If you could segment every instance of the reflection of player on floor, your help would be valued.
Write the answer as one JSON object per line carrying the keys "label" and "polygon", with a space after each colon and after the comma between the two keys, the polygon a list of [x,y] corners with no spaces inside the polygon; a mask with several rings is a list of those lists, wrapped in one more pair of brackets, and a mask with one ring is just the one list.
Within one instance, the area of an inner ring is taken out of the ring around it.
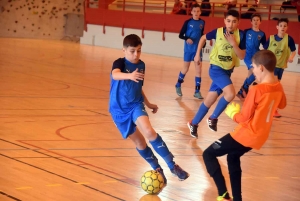
{"label": "reflection of player on floor", "polygon": [[210,64],[209,73],[212,83],[208,93],[195,116],[194,117],[191,122],[188,122],[188,126],[192,137],[198,137],[197,130],[199,122],[204,118],[210,108],[221,94],[224,92],[224,96],[221,97],[212,115],[208,119],[208,125],[211,130],[217,131],[217,124],[219,115],[224,111],[227,105],[235,96],[235,91],[230,77],[234,67],[239,66],[240,59],[244,59],[245,53],[245,37],[243,31],[238,30],[239,12],[235,10],[229,10],[226,14],[224,21],[226,28],[222,27],[214,30],[201,37],[195,58],[195,62],[200,62],[200,58],[199,54],[206,40],[210,40],[215,39],[216,41],[210,55]]}
{"label": "reflection of player on floor", "polygon": [[252,28],[244,30],[245,35],[246,39],[246,54],[244,60],[245,63],[248,69],[248,76],[245,80],[241,88],[237,94],[238,98],[243,101],[247,94],[249,89],[249,86],[254,82],[255,78],[255,77],[252,72],[253,70],[252,62],[251,60],[254,54],[258,51],[259,51],[260,45],[261,44],[265,44],[266,40],[266,37],[264,32],[259,29],[261,22],[261,16],[256,13],[251,16],[251,20]]}
{"label": "reflection of player on floor", "polygon": [[228,116],[238,123],[234,131],[224,136],[212,144],[203,152],[203,156],[206,167],[209,174],[213,178],[218,190],[219,196],[217,200],[222,201],[231,201],[220,166],[216,157],[219,157],[227,154],[227,159],[231,185],[232,189],[232,194],[234,201],[242,201],[241,184],[241,172],[240,157],[253,148],[256,149],[260,149],[266,141],[270,132],[273,119],[273,114],[277,108],[283,109],[286,105],[286,98],[281,84],[274,75],[274,71],[276,63],[275,55],[270,50],[263,50],[256,53],[253,57],[253,72],[259,84],[250,88],[249,93],[246,98],[241,111],[239,105],[233,103],[228,105],[225,112]]}
{"label": "reflection of player on floor", "polygon": [[[293,39],[290,35],[287,34],[288,25],[288,21],[289,22],[287,18],[281,18],[280,20],[279,18],[276,28],[278,29],[278,33],[275,35],[271,35],[267,42],[265,43],[264,48],[265,49],[271,50],[275,55],[277,60],[276,67],[274,71],[275,77],[276,75],[279,81],[283,78],[282,77],[285,68],[287,68],[287,62],[292,63],[294,58],[296,54],[296,48],[295,43]],[[275,115],[273,116],[278,118],[282,116],[278,113],[277,109],[274,114]]]}
{"label": "reflection of player on floor", "polygon": [[[181,84],[184,82],[184,78],[189,69],[191,61],[193,61],[196,53],[197,51],[198,44],[201,37],[203,35],[205,23],[201,18],[200,20],[200,5],[196,4],[195,4],[193,5],[192,6],[192,18],[186,21],[182,27],[181,32],[180,30],[179,38],[185,40],[184,45],[184,64],[183,69],[179,72],[178,79],[178,80],[175,86],[176,92],[178,96],[182,96]],[[201,73],[202,65],[198,63],[194,62],[195,68],[195,90],[194,97],[199,99],[203,99],[203,98],[200,92],[201,78]],[[199,51],[199,56],[201,53],[201,60],[202,58],[202,52],[200,53]]]}
{"label": "reflection of player on floor", "polygon": [[154,149],[165,161],[173,174],[177,176],[180,180],[184,180],[188,178],[189,174],[179,167],[173,160],[174,157],[163,140],[160,135],[156,133],[152,127],[145,109],[144,104],[155,113],[156,113],[158,109],[157,105],[150,103],[147,98],[142,89],[144,81],[145,63],[139,59],[141,54],[141,48],[142,44],[141,39],[136,35],[132,34],[125,37],[123,41],[123,51],[125,55],[125,58],[120,58],[114,61],[111,74],[111,83],[109,107],[109,111],[115,124],[122,135],[124,139],[129,138],[133,141],[139,154],[150,164],[153,169],[158,171],[163,175],[166,185],[167,181],[156,157],[152,151],[147,145],[145,138],[147,138]]}

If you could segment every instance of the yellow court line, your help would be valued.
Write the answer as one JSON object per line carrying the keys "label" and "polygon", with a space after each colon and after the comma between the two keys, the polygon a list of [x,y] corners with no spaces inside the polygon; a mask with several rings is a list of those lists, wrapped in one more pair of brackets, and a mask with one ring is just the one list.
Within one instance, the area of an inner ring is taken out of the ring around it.
{"label": "yellow court line", "polygon": [[32,187],[26,186],[24,187],[19,187],[15,189],[20,190],[32,189]]}
{"label": "yellow court line", "polygon": [[77,182],[79,183],[74,183],[80,185],[86,184],[90,184],[87,182]]}
{"label": "yellow court line", "polygon": [[116,183],[118,181],[105,181],[102,183]]}
{"label": "yellow court line", "polygon": [[61,186],[63,185],[59,184],[47,184],[46,186],[50,187]]}

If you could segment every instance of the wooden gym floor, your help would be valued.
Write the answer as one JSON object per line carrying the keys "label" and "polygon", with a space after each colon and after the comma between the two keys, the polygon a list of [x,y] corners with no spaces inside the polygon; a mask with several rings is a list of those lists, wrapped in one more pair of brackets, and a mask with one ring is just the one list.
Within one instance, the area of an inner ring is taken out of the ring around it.
{"label": "wooden gym floor", "polygon": [[[168,179],[168,186],[157,196],[146,195],[139,185],[141,175],[151,168],[137,153],[131,140],[123,140],[113,123],[108,112],[109,85],[112,62],[119,57],[123,57],[122,49],[114,49],[88,46],[67,42],[0,38],[0,45],[0,171],[0,201],[18,200],[31,201],[90,201],[94,200],[109,201],[119,200],[136,201],[214,201],[217,195],[216,187],[206,172],[201,153],[215,140],[230,132],[236,124],[224,114],[220,115],[217,133],[210,131],[204,121],[199,124],[200,138],[196,140],[191,138],[186,124],[198,109],[201,101],[193,98],[194,82],[194,66],[191,67],[183,85],[183,98],[177,98],[174,87],[178,73],[182,66],[182,58],[178,58],[146,54],[142,54],[141,58],[147,65],[144,90],[149,100],[159,106],[158,114],[149,114],[153,126],[161,135],[174,155],[177,162],[192,175],[185,181],[179,181],[172,176],[165,163],[159,158]],[[261,150],[253,150],[242,157],[243,181],[243,196],[246,201],[300,201],[300,132],[300,73],[284,72],[282,83],[288,99],[288,106],[280,112],[284,117],[274,120],[269,139]],[[245,66],[236,69],[232,77],[236,91],[240,87],[247,73]],[[209,63],[204,61],[201,92],[206,95],[210,82],[207,71]],[[220,162],[230,191],[227,169],[226,157],[221,157]]]}

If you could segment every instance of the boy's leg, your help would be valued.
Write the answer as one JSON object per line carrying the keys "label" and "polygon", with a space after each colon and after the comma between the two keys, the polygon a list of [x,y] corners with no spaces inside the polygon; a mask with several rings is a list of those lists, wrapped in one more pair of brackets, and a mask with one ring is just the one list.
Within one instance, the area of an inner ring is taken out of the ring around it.
{"label": "boy's leg", "polygon": [[213,80],[213,81],[218,87],[214,90],[217,91],[220,95],[222,91],[224,92],[224,96],[220,98],[220,99],[212,115],[209,117],[208,121],[208,125],[211,130],[216,131],[217,131],[217,124],[219,115],[224,111],[228,104],[230,102],[234,99],[235,95],[235,91],[232,82],[230,78],[231,74],[233,71],[233,69],[229,70],[224,70],[218,67],[211,70],[210,71],[210,76]]}
{"label": "boy's leg", "polygon": [[[279,68],[276,67],[274,71],[274,75],[277,77],[278,81],[281,81],[284,70],[285,69]],[[278,109],[276,109],[274,115],[273,113],[273,117],[278,118],[282,117],[281,116],[278,111]]]}
{"label": "boy's leg", "polygon": [[225,199],[229,199],[229,193],[228,195],[224,178],[222,174],[220,166],[216,157],[222,156],[227,154],[228,167],[229,171],[231,184],[234,200],[235,201],[241,201],[241,176],[240,157],[245,153],[251,150],[251,148],[243,146],[233,139],[230,134],[228,134],[216,141],[211,145],[203,152],[203,156],[204,160],[207,170],[210,175],[214,180],[218,189],[219,195],[220,197],[224,197]]}
{"label": "boy's leg", "polygon": [[175,86],[176,92],[178,96],[182,96],[181,86],[181,82],[182,83],[184,82],[184,78],[188,71],[189,71],[190,65],[190,59],[188,59],[189,55],[189,54],[185,52],[184,55],[183,60],[184,60],[183,64],[183,68],[179,73],[177,82]]}
{"label": "boy's leg", "polygon": [[[193,137],[197,138],[198,136],[197,131],[198,125],[207,113],[212,104],[216,101],[218,97],[218,93],[214,91],[209,91],[203,102],[200,106],[196,114],[192,120],[193,121],[188,122],[188,126],[190,130],[190,135]],[[213,84],[212,85],[213,87]]]}
{"label": "boy's leg", "polygon": [[230,180],[232,189],[232,197],[233,195],[235,201],[242,201],[241,181],[242,173],[240,162],[240,157],[246,153],[247,152],[251,150],[251,148],[247,147],[244,146],[240,144],[233,139],[232,138],[233,142],[232,145],[235,149],[230,151],[227,156],[228,168],[230,176]]}
{"label": "boy's leg", "polygon": [[217,187],[219,196],[223,196],[228,199],[230,198],[227,189],[224,177],[222,173],[220,165],[218,161],[217,157],[222,156],[226,154],[230,151],[230,138],[231,138],[230,134],[228,134],[216,141],[207,148],[203,153],[203,157],[204,161],[207,171],[214,180],[215,183]]}
{"label": "boy's leg", "polygon": [[251,65],[251,68],[248,68],[248,75],[243,84],[241,88],[237,94],[236,96],[242,101],[244,101],[244,99],[245,99],[247,95],[249,90],[249,86],[255,81],[255,77],[253,73],[253,68]]}
{"label": "boy's leg", "polygon": [[[199,99],[203,99],[203,98],[200,91],[201,81],[202,65],[202,52],[201,50],[200,57],[200,61],[201,61],[200,63],[196,62],[194,62],[195,68],[195,90],[194,97]],[[195,56],[194,54],[193,57]]]}
{"label": "boy's leg", "polygon": [[173,160],[174,156],[173,155],[169,150],[166,144],[161,137],[161,136],[156,133],[152,127],[150,122],[148,116],[140,116],[136,118],[135,123],[143,135],[147,138],[154,149],[165,161],[173,174],[177,174],[176,175],[179,179],[180,180],[184,180],[188,178],[189,174],[178,166]]}

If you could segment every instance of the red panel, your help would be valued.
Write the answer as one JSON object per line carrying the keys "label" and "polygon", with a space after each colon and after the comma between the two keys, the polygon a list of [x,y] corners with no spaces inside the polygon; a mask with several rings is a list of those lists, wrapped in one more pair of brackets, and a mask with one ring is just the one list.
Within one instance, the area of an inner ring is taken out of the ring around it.
{"label": "red panel", "polygon": [[[120,11],[114,10],[109,10],[101,8],[98,9],[86,8],[86,24],[94,24],[119,27],[131,28],[166,32],[170,32],[179,33],[184,21],[190,18],[190,16],[182,15],[160,14],[137,12]],[[205,32],[206,33],[216,28],[224,26],[224,19],[219,17],[202,17],[202,19],[206,21]],[[292,36],[297,44],[300,44],[300,22],[289,22],[288,34]],[[278,21],[272,20],[267,21],[263,21],[261,28],[266,34],[268,38],[272,34],[276,34],[277,32],[276,26]],[[251,27],[250,20],[246,19],[240,19],[239,29],[243,30],[247,28]]]}

